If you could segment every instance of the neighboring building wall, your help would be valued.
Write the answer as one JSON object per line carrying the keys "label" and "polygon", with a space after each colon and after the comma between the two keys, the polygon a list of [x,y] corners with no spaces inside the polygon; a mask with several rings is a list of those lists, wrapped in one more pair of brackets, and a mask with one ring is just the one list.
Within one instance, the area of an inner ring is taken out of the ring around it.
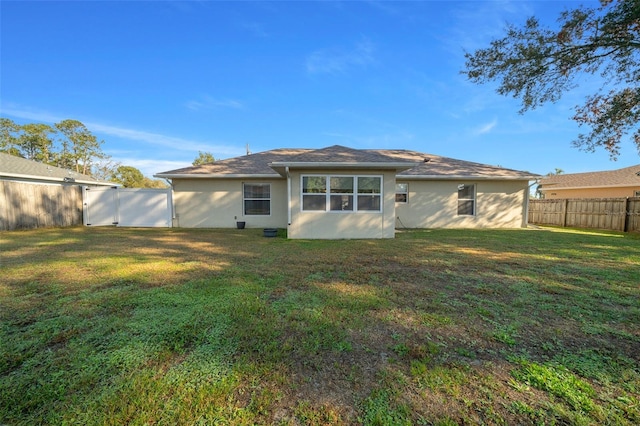
{"label": "neighboring building wall", "polygon": [[545,199],[561,199],[584,198],[614,198],[635,197],[637,192],[640,192],[640,186],[635,187],[613,188],[593,188],[557,190],[552,189],[552,187],[544,188],[543,194]]}
{"label": "neighboring building wall", "polygon": [[28,182],[18,182],[0,179],[0,230],[9,230],[82,225],[83,216],[82,199],[82,190],[80,186]]}
{"label": "neighboring building wall", "polygon": [[[398,183],[408,183],[409,187],[408,203],[396,203],[397,228],[520,228],[526,226],[526,210],[528,198],[528,181],[429,181],[407,180],[398,178]],[[458,215],[458,184],[476,184],[476,214],[472,216]]]}
{"label": "neighboring building wall", "polygon": [[[376,238],[394,238],[395,234],[395,172],[367,170],[358,171],[354,170],[330,170],[312,171],[306,170],[304,171],[291,171],[291,192],[292,196],[291,209],[292,220],[288,228],[288,237],[303,239],[336,239],[359,238],[365,239]],[[301,211],[301,175],[315,175],[317,174],[352,176],[382,176],[382,212],[317,212]]]}
{"label": "neighboring building wall", "polygon": [[[174,218],[174,226],[190,228],[236,228],[236,221],[245,221],[247,228],[263,228],[267,227],[282,228],[286,227],[287,222],[286,197],[286,179],[251,179],[173,179]],[[269,216],[243,215],[243,182],[250,183],[271,183],[271,212]]]}

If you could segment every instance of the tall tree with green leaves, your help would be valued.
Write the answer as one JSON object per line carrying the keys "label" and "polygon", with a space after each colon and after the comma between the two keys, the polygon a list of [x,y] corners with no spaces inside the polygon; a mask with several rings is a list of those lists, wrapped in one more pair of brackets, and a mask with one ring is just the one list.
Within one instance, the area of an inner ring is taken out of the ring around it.
{"label": "tall tree with green leaves", "polygon": [[199,151],[198,157],[196,157],[192,163],[193,166],[203,165],[204,164],[212,163],[216,160],[215,159],[212,153]]}
{"label": "tall tree with green leaves", "polygon": [[58,153],[57,166],[61,167],[74,169],[77,173],[90,174],[93,163],[98,160],[105,158],[105,154],[101,150],[102,141],[100,141],[88,130],[84,124],[76,120],[67,119],[55,124],[55,126],[61,134],[61,149]]}
{"label": "tall tree with green leaves", "polygon": [[52,162],[53,158],[53,136],[56,132],[54,128],[46,124],[40,123],[29,123],[21,126],[22,131],[18,139],[20,150],[23,156],[28,159],[48,164]]}
{"label": "tall tree with green leaves", "polygon": [[143,187],[144,180],[144,176],[140,170],[134,167],[130,166],[125,166],[121,165],[116,169],[111,178],[111,181],[116,182],[122,184],[126,188],[139,188]]}
{"label": "tall tree with green leaves", "polygon": [[579,7],[563,12],[559,17],[555,28],[544,28],[535,17],[530,17],[522,27],[507,25],[505,37],[491,42],[489,47],[465,54],[466,60],[464,73],[473,83],[499,82],[497,92],[502,95],[510,95],[521,100],[521,113],[560,99],[562,95],[576,87],[578,78],[586,74],[601,76],[602,87],[587,97],[583,105],[577,107],[573,118],[579,125],[591,128],[587,133],[581,133],[573,143],[577,147],[591,152],[599,148],[607,150],[611,158],[615,159],[619,156],[621,140],[628,134],[640,149],[640,0],[600,0],[600,7]]}
{"label": "tall tree with green leaves", "polygon": [[20,149],[19,136],[22,127],[9,119],[1,117],[0,120],[0,152],[2,152],[18,156],[22,156]]}
{"label": "tall tree with green leaves", "polygon": [[113,172],[110,178],[111,181],[122,184],[124,188],[166,188],[167,184],[163,181],[155,179],[151,179],[143,175],[143,173],[137,168],[130,166],[123,166],[121,165]]}

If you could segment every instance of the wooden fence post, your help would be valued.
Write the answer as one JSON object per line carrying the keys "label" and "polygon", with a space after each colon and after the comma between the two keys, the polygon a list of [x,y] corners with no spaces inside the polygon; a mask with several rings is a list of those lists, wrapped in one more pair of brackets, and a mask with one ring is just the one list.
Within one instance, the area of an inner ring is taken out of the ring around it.
{"label": "wooden fence post", "polygon": [[625,215],[624,220],[623,232],[629,232],[629,223],[631,218],[630,199],[629,197],[626,197],[624,212]]}
{"label": "wooden fence post", "polygon": [[568,203],[568,199],[564,199],[563,202],[562,206],[561,219],[561,225],[562,227],[566,227],[567,215]]}

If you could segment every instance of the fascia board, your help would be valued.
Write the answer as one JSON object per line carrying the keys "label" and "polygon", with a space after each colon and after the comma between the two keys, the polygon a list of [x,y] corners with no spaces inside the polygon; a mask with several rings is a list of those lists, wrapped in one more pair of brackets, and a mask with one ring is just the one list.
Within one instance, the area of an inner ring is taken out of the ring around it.
{"label": "fascia board", "polygon": [[545,191],[568,190],[586,190],[591,189],[614,188],[628,188],[626,187],[632,188],[637,187],[635,188],[640,188],[640,182],[636,184],[623,184],[601,185],[579,186],[574,186],[570,187],[570,186],[565,187],[555,186],[555,184],[547,184],[546,189],[544,185],[539,189],[543,192]]}
{"label": "fascia board", "polygon": [[54,177],[47,177],[35,175],[20,174],[14,173],[2,173],[0,176],[5,177],[20,179],[31,181],[51,182],[56,183],[80,184],[89,185],[112,186],[118,186],[119,184],[114,183],[110,182],[90,181],[82,179],[75,179],[69,182],[65,181],[64,178]]}
{"label": "fascia board", "polygon": [[500,180],[504,180],[529,181],[539,179],[539,177],[534,175],[532,176],[521,176],[517,177],[501,176],[485,176],[463,175],[445,175],[447,176],[439,175],[396,175],[396,179],[409,180],[493,180],[491,181]]}
{"label": "fascia board", "polygon": [[282,179],[281,175],[275,173],[271,174],[158,174],[152,175],[157,178],[174,179],[209,179],[213,178],[218,179],[240,179],[238,178],[247,179],[251,178],[260,179]]}

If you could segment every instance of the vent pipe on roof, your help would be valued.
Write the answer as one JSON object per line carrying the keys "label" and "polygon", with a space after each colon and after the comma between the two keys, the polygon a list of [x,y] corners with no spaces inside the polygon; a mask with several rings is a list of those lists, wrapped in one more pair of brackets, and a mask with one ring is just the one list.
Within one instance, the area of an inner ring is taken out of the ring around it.
{"label": "vent pipe on roof", "polygon": [[250,155],[251,153],[249,148],[249,144],[247,142],[246,147],[246,155]]}

